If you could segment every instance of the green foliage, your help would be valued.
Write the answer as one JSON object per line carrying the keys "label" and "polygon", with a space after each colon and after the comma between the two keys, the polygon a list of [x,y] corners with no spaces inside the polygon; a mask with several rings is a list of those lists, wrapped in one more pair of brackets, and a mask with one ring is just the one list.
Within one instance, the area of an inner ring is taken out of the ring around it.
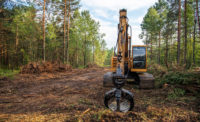
{"label": "green foliage", "polygon": [[[26,64],[31,61],[38,61],[42,60],[43,56],[43,35],[42,20],[43,16],[40,14],[44,11],[40,8],[41,6],[39,1],[29,2],[27,6],[16,6],[8,9],[4,3],[8,0],[4,0],[1,4],[2,8],[0,12],[0,30],[4,36],[1,38],[0,45],[0,66],[2,67],[6,66],[8,68],[17,68],[22,65]],[[69,49],[65,51],[69,58],[69,63],[74,67],[85,67],[89,63],[94,63],[103,66],[108,53],[107,54],[106,43],[104,39],[105,34],[100,33],[99,29],[100,27],[99,23],[94,20],[90,15],[89,11],[80,11],[79,9],[80,5],[79,4],[80,0],[67,1],[67,14],[66,18],[70,17],[69,27],[69,43],[65,45]],[[45,36],[45,52],[47,61],[57,61],[59,62],[63,61],[64,34],[63,31],[64,9],[64,5],[65,1],[56,0],[46,2]],[[66,35],[68,35],[68,24],[66,24],[67,32],[66,30]],[[70,16],[68,12],[69,8],[70,10]],[[66,19],[66,23],[68,23],[68,19]],[[70,2],[70,9],[69,7],[69,3]],[[68,38],[67,36],[64,38]]]}
{"label": "green foliage", "polygon": [[151,64],[148,68],[148,72],[152,74],[155,78],[155,86],[158,88],[160,88],[166,85],[166,84],[174,86],[178,86],[182,85],[185,86],[192,85],[190,86],[200,85],[200,77],[199,72],[198,72],[193,69],[188,70],[186,71],[183,66],[177,66],[173,64],[170,64],[168,68],[168,69],[165,67],[161,65],[155,64]]}
{"label": "green foliage", "polygon": [[6,77],[13,78],[13,76],[19,73],[19,70],[14,70],[4,69],[0,69],[0,77]]}
{"label": "green foliage", "polygon": [[[148,45],[148,50],[150,53],[150,55],[148,55],[152,61],[150,62],[157,62],[162,65],[166,65],[168,68],[168,64],[172,63],[177,61],[177,52],[178,48],[177,47],[178,15],[178,1],[159,0],[159,1],[149,8],[146,14],[143,19],[141,26],[142,30],[142,32],[140,35],[141,39]],[[185,11],[184,4],[182,4],[181,11],[181,30],[180,41],[181,39],[180,46],[180,63],[182,64],[186,63],[186,68],[189,68],[195,64],[192,63],[196,62],[195,66],[200,66],[199,60],[200,58],[199,48],[200,48],[199,38],[196,38],[199,36],[198,29],[198,23],[194,25],[194,21],[195,17],[197,20],[196,11],[196,1],[192,0],[188,0],[187,5],[186,18],[185,15]],[[194,26],[197,26],[196,27],[196,36],[195,51],[193,46],[194,40]],[[187,47],[185,47],[185,30],[187,27]],[[186,53],[186,61],[184,59],[184,54]],[[187,18],[187,26],[186,28],[185,21]],[[193,55],[195,55],[194,62],[193,59]],[[184,52],[185,50],[186,48],[186,52]],[[160,47],[159,45],[160,42]]]}
{"label": "green foliage", "polygon": [[78,10],[76,11],[75,12],[73,18],[73,23],[72,23],[70,39],[70,57],[72,64],[71,62],[72,65],[77,67],[81,65],[84,66],[89,63],[92,62],[100,66],[103,66],[107,53],[106,44],[104,39],[104,34],[101,34],[99,31],[99,27],[100,27],[99,23],[93,20],[90,15],[89,11],[82,11],[81,14]]}
{"label": "green foliage", "polygon": [[160,22],[160,18],[158,13],[155,8],[151,7],[152,8],[149,8],[148,12],[143,19],[143,21],[141,25],[141,28],[145,31],[150,34],[150,42],[152,38],[152,34],[156,33],[159,27],[161,27],[156,24]]}
{"label": "green foliage", "polygon": [[106,52],[109,54],[107,54],[104,64],[106,66],[110,66],[111,64],[111,59],[113,55],[113,48],[112,48]]}
{"label": "green foliage", "polygon": [[176,98],[181,97],[185,95],[185,90],[178,88],[174,88],[173,90],[168,93],[168,99],[171,99],[169,100],[174,99],[178,99]]}
{"label": "green foliage", "polygon": [[164,76],[161,80],[162,84],[166,83],[175,85],[176,84],[184,85],[193,84],[200,84],[200,75],[198,73],[190,72],[180,72],[172,71],[174,72],[170,72]]}

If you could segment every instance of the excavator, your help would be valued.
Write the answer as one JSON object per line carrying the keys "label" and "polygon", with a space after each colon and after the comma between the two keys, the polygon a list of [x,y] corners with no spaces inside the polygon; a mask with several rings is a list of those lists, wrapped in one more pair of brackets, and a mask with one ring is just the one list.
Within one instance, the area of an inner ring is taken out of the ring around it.
{"label": "excavator", "polygon": [[118,31],[118,35],[116,45],[114,49],[114,55],[111,60],[111,71],[106,73],[103,78],[103,86],[106,87],[114,86],[115,87],[111,90],[105,93],[104,102],[105,106],[113,111],[127,112],[128,111],[132,110],[134,107],[134,96],[131,92],[127,90],[122,88],[128,82],[134,82],[134,84],[138,84],[140,89],[150,89],[154,88],[154,78],[152,74],[147,73],[147,46],[145,45],[133,45],[131,44],[132,34],[132,29],[130,25],[128,23],[127,10],[125,9],[121,9],[119,13],[120,14],[119,18]]}

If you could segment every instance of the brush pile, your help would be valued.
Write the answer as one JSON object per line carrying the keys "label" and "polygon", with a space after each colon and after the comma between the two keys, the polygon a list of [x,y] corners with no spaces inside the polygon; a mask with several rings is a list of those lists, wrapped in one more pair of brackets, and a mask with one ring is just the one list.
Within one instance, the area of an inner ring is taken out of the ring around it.
{"label": "brush pile", "polygon": [[101,68],[95,63],[88,63],[86,67],[89,68]]}
{"label": "brush pile", "polygon": [[51,73],[56,72],[60,72],[71,71],[72,69],[73,68],[69,65],[68,64],[64,64],[56,62],[40,62],[42,63],[38,62],[31,62],[26,65],[21,67],[20,73],[25,74],[37,74],[45,72]]}

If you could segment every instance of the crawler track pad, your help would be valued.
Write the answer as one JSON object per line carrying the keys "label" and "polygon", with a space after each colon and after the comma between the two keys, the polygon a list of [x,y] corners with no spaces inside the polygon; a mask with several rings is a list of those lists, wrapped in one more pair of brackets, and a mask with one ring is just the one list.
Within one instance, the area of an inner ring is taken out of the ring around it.
{"label": "crawler track pad", "polygon": [[154,78],[152,74],[146,73],[141,73],[140,75],[139,73],[140,82],[139,87],[142,89],[153,89],[155,86],[154,82]]}
{"label": "crawler track pad", "polygon": [[[153,89],[155,87],[154,82],[154,78],[152,74],[146,73],[140,73],[142,74],[138,74],[140,80],[139,85],[140,88],[143,89]],[[114,87],[113,80],[113,73],[111,72],[106,72],[108,73],[104,74],[103,81],[103,86],[106,87]]]}

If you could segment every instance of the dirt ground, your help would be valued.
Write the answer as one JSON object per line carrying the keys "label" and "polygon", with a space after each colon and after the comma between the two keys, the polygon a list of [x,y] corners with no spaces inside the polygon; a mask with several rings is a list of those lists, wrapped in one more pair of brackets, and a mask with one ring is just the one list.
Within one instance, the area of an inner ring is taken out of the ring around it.
{"label": "dirt ground", "polygon": [[135,105],[133,111],[126,113],[113,112],[105,108],[103,103],[104,93],[112,88],[102,88],[103,74],[109,70],[105,68],[91,68],[89,69],[74,69],[71,71],[54,73],[30,74],[20,74],[16,76],[13,80],[4,78],[0,80],[0,121],[47,121],[117,121],[195,121],[200,121],[200,107],[199,99],[194,96],[190,94],[183,97],[172,100],[168,99],[167,94],[169,88],[167,87],[150,90],[145,90],[139,89],[135,86],[131,84],[127,85],[126,88],[127,89],[134,93]]}

